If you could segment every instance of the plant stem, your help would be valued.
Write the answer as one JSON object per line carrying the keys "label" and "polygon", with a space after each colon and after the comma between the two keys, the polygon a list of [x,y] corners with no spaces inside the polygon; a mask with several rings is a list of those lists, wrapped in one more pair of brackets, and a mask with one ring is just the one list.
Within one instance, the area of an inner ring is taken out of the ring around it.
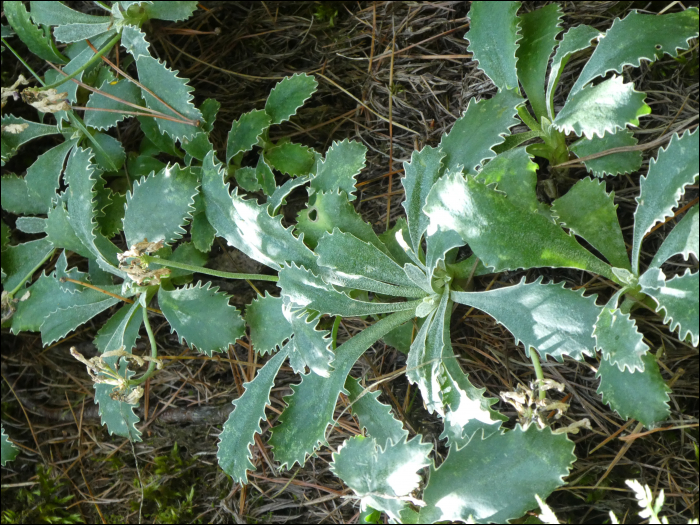
{"label": "plant stem", "polygon": [[544,380],[544,377],[540,362],[538,353],[534,348],[530,348],[530,357],[534,367],[537,379],[539,385],[538,389],[539,395],[539,399],[541,400],[545,399],[546,395],[546,391],[541,389],[542,384]]}
{"label": "plant stem", "polygon": [[43,87],[44,83],[40,77],[22,58],[6,41],[3,37],[2,42],[14,55],[25,67],[35,78]]}
{"label": "plant stem", "polygon": [[168,267],[186,270],[213,276],[231,279],[256,280],[260,280],[273,282],[277,282],[279,278],[277,276],[273,276],[258,274],[249,274],[225,272],[210,269],[202,267],[174,261],[162,259],[156,256],[151,256],[144,254],[139,257],[146,264],[154,263],[164,267]]}
{"label": "plant stem", "polygon": [[121,37],[121,34],[116,34],[111,40],[82,66],[72,73],[64,77],[60,80],[52,84],[43,86],[42,90],[45,90],[57,87],[63,84],[69,80],[77,76],[96,62],[105,54],[110,51],[113,46],[118,42]]}
{"label": "plant stem", "polygon": [[[145,325],[151,347],[151,356],[153,359],[157,359],[157,347],[155,339],[148,317],[148,312],[147,308],[142,308],[143,316],[143,321]],[[150,361],[147,371],[140,377],[136,379],[129,380],[129,386],[139,385],[143,383],[152,376],[156,368],[156,361]]]}

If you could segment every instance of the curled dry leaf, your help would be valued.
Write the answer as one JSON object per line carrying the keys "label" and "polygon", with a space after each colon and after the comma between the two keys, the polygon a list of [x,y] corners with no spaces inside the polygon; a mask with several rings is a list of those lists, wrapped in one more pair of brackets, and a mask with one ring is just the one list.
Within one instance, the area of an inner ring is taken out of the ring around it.
{"label": "curled dry leaf", "polygon": [[42,92],[36,88],[27,88],[22,93],[23,101],[43,113],[55,113],[61,111],[68,111],[72,108],[66,99],[68,96],[68,92],[57,93],[55,89],[49,89]]}

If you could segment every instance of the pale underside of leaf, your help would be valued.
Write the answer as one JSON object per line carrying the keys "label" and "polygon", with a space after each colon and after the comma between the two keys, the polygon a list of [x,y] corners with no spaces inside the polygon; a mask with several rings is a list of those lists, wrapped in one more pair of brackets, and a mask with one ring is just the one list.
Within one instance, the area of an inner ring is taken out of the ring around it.
{"label": "pale underside of leaf", "polygon": [[442,371],[444,353],[446,349],[446,341],[449,337],[449,333],[445,333],[446,312],[450,304],[449,291],[446,287],[433,314],[429,315],[411,347],[407,360],[406,375],[410,382],[418,385],[426,408],[430,413],[437,411],[440,415],[444,415],[441,394],[440,376]]}
{"label": "pale underside of leaf", "polygon": [[343,317],[362,316],[380,313],[385,313],[403,311],[414,311],[420,301],[400,302],[390,303],[368,302],[353,299],[343,292],[339,292],[311,271],[293,264],[285,267],[280,271],[278,285],[282,290],[282,294],[286,302],[325,314],[334,315],[339,315]]}
{"label": "pale underside of leaf", "polygon": [[639,256],[643,239],[655,224],[673,215],[673,208],[677,206],[681,197],[685,191],[685,186],[693,183],[698,178],[699,154],[699,134],[697,128],[694,132],[686,131],[680,138],[677,134],[672,137],[667,148],[659,150],[657,159],[650,159],[647,177],[641,177],[639,182],[640,194],[636,199],[638,204],[634,221],[633,246],[631,254],[633,273],[638,274],[639,270]]}
{"label": "pale underside of leaf", "polygon": [[646,94],[635,90],[633,83],[624,83],[623,76],[614,76],[597,85],[587,87],[569,99],[552,123],[555,128],[565,133],[573,133],[577,136],[583,135],[590,140],[595,135],[602,137],[607,133],[616,133],[618,129],[624,129],[627,125],[638,126],[640,117],[651,113],[651,108],[644,102]]}
{"label": "pale underside of leaf", "polygon": [[566,355],[577,360],[582,360],[584,355],[593,355],[596,340],[592,337],[593,327],[601,309],[595,303],[596,296],[584,297],[582,291],[578,292],[564,288],[562,284],[542,284],[541,276],[537,281],[527,284],[523,280],[516,285],[485,292],[462,292],[452,291],[451,296],[453,301],[474,307],[487,313],[510,331],[518,342],[522,342],[529,357],[530,347],[535,348],[543,358],[550,355],[559,361]]}
{"label": "pale underside of leaf", "polygon": [[505,523],[511,519],[520,517],[529,510],[537,507],[535,493],[544,499],[555,489],[564,484],[563,477],[567,475],[576,457],[573,453],[574,445],[565,434],[554,435],[550,429],[538,430],[534,424],[525,431],[518,425],[514,430],[503,434],[495,434],[483,440],[477,433],[464,448],[451,447],[448,456],[438,469],[431,467],[429,481],[424,491],[423,498],[427,505],[420,510],[419,523],[433,523],[439,521],[467,521],[471,518],[476,523]]}

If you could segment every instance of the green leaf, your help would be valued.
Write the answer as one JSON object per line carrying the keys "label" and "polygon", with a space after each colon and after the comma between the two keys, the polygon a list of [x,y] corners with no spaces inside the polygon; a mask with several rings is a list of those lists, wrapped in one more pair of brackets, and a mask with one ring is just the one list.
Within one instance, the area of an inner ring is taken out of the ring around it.
{"label": "green leaf", "polygon": [[168,1],[166,2],[157,2],[145,3],[144,8],[149,19],[161,19],[176,22],[186,20],[197,10],[198,1]]}
{"label": "green leaf", "polygon": [[193,243],[197,250],[204,253],[209,253],[212,247],[216,234],[215,230],[208,221],[205,210],[205,201],[201,190],[195,197],[195,202],[194,206],[196,210],[193,215],[190,232]]}
{"label": "green leaf", "polygon": [[71,149],[76,145],[78,139],[73,139],[62,143],[39,156],[33,164],[27,170],[25,178],[29,197],[32,202],[41,203],[44,209],[42,214],[47,212],[52,206],[52,200],[56,198],[56,191],[59,187],[60,183],[60,177],[62,172],[66,157]]}
{"label": "green leaf", "polygon": [[631,254],[633,273],[639,275],[639,256],[643,239],[655,224],[673,215],[673,208],[677,206],[679,201],[685,190],[685,186],[692,184],[698,178],[699,155],[700,145],[698,140],[700,136],[696,128],[694,134],[687,130],[680,138],[677,134],[672,137],[666,149],[660,148],[656,160],[650,159],[647,177],[640,177],[640,195],[636,199],[638,204],[634,217],[633,247]]}
{"label": "green leaf", "polygon": [[5,435],[4,427],[0,427],[1,456],[0,464],[4,467],[10,461],[14,460],[19,453],[19,449],[11,442],[6,434]]}
{"label": "green leaf", "polygon": [[256,169],[252,167],[242,167],[235,171],[234,175],[236,179],[238,186],[244,190],[249,192],[253,192],[262,189],[257,178]]}
{"label": "green leaf", "polygon": [[653,62],[665,53],[675,57],[678,49],[688,49],[688,40],[698,36],[698,9],[693,7],[681,12],[662,15],[639,14],[635,9],[623,20],[616,19],[611,27],[600,40],[594,52],[570,92],[569,98],[573,97],[592,80],[609,72],[622,73],[624,66],[639,67],[642,59]]}
{"label": "green leaf", "polygon": [[394,348],[405,355],[407,355],[413,340],[414,331],[414,327],[412,323],[407,323],[397,328],[388,334],[383,338],[383,342],[389,346]]}
{"label": "green leaf", "polygon": [[97,333],[93,342],[97,349],[102,353],[119,349],[123,346],[125,351],[130,353],[134,346],[139,336],[139,331],[143,321],[141,306],[138,300],[133,303],[124,305],[103,325]]}
{"label": "green leaf", "polygon": [[269,166],[265,161],[263,155],[261,154],[255,169],[256,171],[256,178],[264,193],[269,196],[273,195],[276,189],[276,183],[274,174]]}
{"label": "green leaf", "polygon": [[214,352],[223,352],[245,334],[245,326],[238,310],[229,304],[229,296],[223,293],[217,293],[218,287],[212,287],[209,281],[204,287],[200,281],[195,285],[168,291],[161,287],[158,293],[158,299],[160,307],[171,326],[171,332],[176,331],[181,345],[185,338],[190,348],[196,347],[198,351],[211,357]]}
{"label": "green leaf", "polygon": [[647,94],[635,91],[633,83],[624,83],[622,76],[614,76],[596,85],[585,88],[569,99],[552,123],[553,127],[567,134],[572,132],[577,136],[583,135],[590,140],[595,135],[602,137],[607,133],[616,133],[618,129],[625,129],[627,125],[639,126],[639,117],[651,113],[651,109],[644,101]]}
{"label": "green leaf", "polygon": [[596,378],[600,378],[600,384],[597,393],[601,395],[604,402],[617,412],[624,419],[635,418],[649,428],[653,428],[657,422],[662,421],[668,417],[670,413],[668,404],[669,398],[668,394],[671,390],[664,382],[654,355],[648,353],[642,356],[644,371],[637,371],[633,373],[620,371],[618,367],[605,360],[601,360]]}
{"label": "green leaf", "polygon": [[291,305],[286,314],[291,324],[294,334],[292,341],[294,348],[290,355],[290,363],[295,373],[304,373],[305,367],[321,377],[329,377],[331,368],[330,362],[334,357],[331,347],[332,341],[328,330],[316,330],[320,318],[313,315],[309,316],[308,312],[301,312],[295,311],[295,305]]}
{"label": "green leaf", "polygon": [[134,184],[133,191],[127,194],[124,231],[128,247],[146,239],[150,242],[163,241],[167,244],[171,244],[186,233],[183,227],[194,211],[194,199],[199,183],[189,169],[182,169],[178,164],[167,167],[157,174],[144,178]]}
{"label": "green leaf", "polygon": [[[175,146],[174,140],[166,134],[161,132],[155,118],[139,116],[137,118],[140,124],[142,131],[152,144],[161,152],[176,156],[182,156],[182,155]],[[148,174],[152,170],[157,172],[160,168],[153,168],[146,169],[144,174]],[[130,167],[130,174],[132,173],[132,169]]]}
{"label": "green leaf", "polygon": [[311,181],[310,187],[317,192],[333,192],[337,189],[345,192],[348,196],[348,201],[356,200],[355,191],[356,177],[365,166],[365,157],[367,149],[362,143],[346,139],[341,142],[334,142],[327,152],[324,161],[319,164],[316,175]]}
{"label": "green leaf", "polygon": [[576,53],[590,47],[592,40],[602,37],[603,33],[592,27],[582,24],[571,28],[564,34],[553,58],[547,84],[546,97],[547,113],[551,122],[555,118],[553,100],[557,85],[564,69],[571,57]]}
{"label": "green leaf", "polygon": [[[587,171],[597,177],[602,177],[606,175],[616,175],[636,172],[642,165],[642,151],[628,151],[615,153],[598,158],[584,161]],[[615,148],[633,146],[638,142],[630,130],[621,130],[613,134],[607,132],[602,138],[595,136],[590,139],[583,138],[571,145],[569,149],[580,158]]]}
{"label": "green leaf", "polygon": [[[399,265],[373,245],[362,241],[350,233],[344,233],[335,228],[332,234],[325,233],[315,250],[319,257],[318,264],[350,276],[358,276],[367,277],[374,280],[407,288],[394,290],[392,296],[402,292],[408,293],[412,297],[420,297],[424,295],[413,283]],[[379,290],[369,290],[381,293],[386,293]],[[393,291],[386,287],[387,292]]]}
{"label": "green leaf", "polygon": [[77,236],[69,221],[67,212],[64,203],[59,201],[55,208],[49,209],[46,228],[47,239],[51,241],[55,247],[67,249],[87,258],[93,258],[94,256],[91,250],[88,249]]}
{"label": "green leaf", "polygon": [[557,43],[556,37],[561,31],[561,19],[563,15],[561,8],[558,4],[551,4],[540,9],[519,15],[522,38],[516,51],[517,63],[517,75],[532,106],[538,123],[543,116],[547,116],[546,99],[544,88],[547,69],[550,57]]}
{"label": "green leaf", "polygon": [[281,269],[285,261],[294,261],[307,267],[314,269],[316,256],[303,244],[303,240],[295,238],[289,229],[285,229],[281,223],[281,217],[271,217],[267,210],[267,205],[259,205],[253,200],[245,200],[234,191],[233,195],[229,194],[228,184],[224,184],[220,163],[215,163],[214,153],[210,152],[204,160],[202,168],[202,189],[206,206],[206,215],[209,222],[216,230],[218,235],[225,238],[230,245],[240,250],[252,258],[274,269]]}
{"label": "green leaf", "polygon": [[132,25],[125,25],[122,30],[122,37],[120,43],[132,56],[135,60],[140,56],[152,56],[149,50],[150,44],[146,41],[145,34],[140,29],[139,27]]}
{"label": "green leaf", "polygon": [[60,133],[56,125],[41,124],[10,115],[4,115],[1,120],[1,124],[3,128],[10,125],[19,125],[24,128],[18,133],[10,133],[4,130],[2,132],[2,148],[1,155],[3,164],[16,154],[18,148],[25,143],[36,138]]}
{"label": "green leaf", "polygon": [[339,315],[343,317],[364,316],[373,314],[403,311],[414,311],[420,301],[389,303],[367,302],[357,300],[351,298],[343,292],[339,292],[309,270],[292,263],[291,267],[286,265],[280,272],[278,286],[282,289],[285,299],[296,305],[325,314],[334,315]]}
{"label": "green leaf", "polygon": [[536,349],[541,357],[545,358],[549,354],[560,362],[566,354],[576,360],[583,360],[584,355],[592,355],[595,347],[595,340],[592,336],[593,327],[601,310],[595,303],[596,296],[583,297],[583,290],[575,291],[564,288],[562,284],[542,284],[542,276],[537,281],[527,284],[522,280],[519,284],[485,292],[451,292],[452,301],[474,307],[489,314],[512,333],[517,342],[522,342],[529,357],[531,347]]}
{"label": "green leaf", "polygon": [[678,328],[679,337],[682,341],[690,335],[693,345],[697,346],[700,339],[700,306],[699,281],[700,272],[691,273],[691,268],[687,268],[684,274],[667,280],[662,271],[657,268],[651,268],[638,280],[643,292],[652,297],[657,304],[656,312],[664,311],[664,323],[669,325],[670,330],[674,331]]}
{"label": "green leaf", "polygon": [[107,17],[98,17],[105,21],[98,23],[90,23],[84,24],[82,23],[59,26],[54,29],[54,37],[58,42],[71,43],[92,39],[97,36],[105,34],[111,36],[115,34],[116,30],[112,28],[113,22]]}
{"label": "green leaf", "polygon": [[96,132],[92,138],[98,145],[93,144],[94,148],[94,159],[99,168],[106,172],[116,172],[123,167],[126,156],[125,151],[120,141],[113,137],[104,133]]}
{"label": "green leaf", "polygon": [[246,309],[245,316],[247,322],[250,327],[250,339],[254,349],[261,354],[270,353],[283,346],[284,342],[292,336],[293,332],[291,324],[284,315],[282,297],[273,297],[266,292],[264,297],[256,297]]}
{"label": "green leaf", "polygon": [[[107,109],[111,111],[85,111],[85,125],[101,130],[109,129],[130,116],[129,113],[133,113],[137,109],[97,93],[92,92],[85,107],[99,109]],[[143,106],[144,102],[141,96],[141,89],[131,82],[125,79],[120,80],[114,83],[114,78],[110,80],[105,80],[100,87],[100,91],[109,94],[136,105]]]}
{"label": "green leaf", "polygon": [[253,381],[244,384],[245,392],[237,399],[233,400],[234,409],[226,422],[220,435],[217,457],[221,468],[238,483],[247,483],[247,470],[255,470],[255,465],[251,462],[252,456],[249,447],[254,444],[254,434],[263,434],[259,422],[265,418],[265,406],[270,403],[269,395],[274,384],[274,380],[289,351],[282,349],[261,368]]}
{"label": "green leaf", "polygon": [[406,377],[412,383],[418,385],[426,408],[431,414],[435,411],[442,415],[444,414],[439,379],[442,369],[442,362],[446,346],[446,338],[449,339],[449,333],[445,333],[445,321],[447,308],[450,304],[449,291],[446,287],[434,312],[429,315],[411,347],[406,364]]}
{"label": "green leaf", "polygon": [[458,173],[440,179],[435,185],[428,198],[425,213],[431,217],[431,228],[451,229],[458,232],[480,260],[487,266],[492,267],[498,272],[509,269],[541,267],[560,267],[577,268],[594,272],[612,279],[611,268],[582,247],[575,239],[542,215],[534,213],[527,213],[512,203],[502,194],[468,176],[466,180]]}
{"label": "green leaf", "polygon": [[404,311],[387,317],[372,325],[338,347],[329,378],[324,378],[314,373],[303,376],[300,384],[292,386],[293,394],[284,398],[288,405],[279,418],[280,424],[274,428],[269,443],[273,446],[275,458],[288,468],[296,463],[303,464],[307,455],[312,454],[325,439],[326,428],[333,422],[333,415],[338,396],[342,391],[346,378],[356,361],[374,342],[413,317],[413,311]]}
{"label": "green leaf", "polygon": [[[110,396],[114,388],[112,385],[102,383],[100,384],[95,384],[95,403],[99,404],[99,408],[102,424],[107,426],[110,435],[117,435],[128,439],[134,442],[141,442],[141,432],[134,426],[141,420],[134,412],[136,405],[129,404],[125,402],[113,399]],[[123,361],[119,369],[119,373],[123,378],[126,373],[128,378],[132,376],[136,373],[127,369]]]}
{"label": "green leaf", "polygon": [[0,196],[2,209],[15,215],[32,214],[42,214],[47,212],[47,208],[42,201],[30,198],[25,178],[11,174],[3,175],[0,180],[1,188]]}
{"label": "green leaf", "polygon": [[650,268],[659,267],[674,255],[682,254],[684,259],[688,260],[690,253],[694,254],[696,258],[700,257],[699,210],[698,204],[688,211],[663,242],[650,264]]}
{"label": "green leaf", "polygon": [[[345,387],[347,391],[353,414],[358,417],[361,427],[366,429],[368,434],[377,440],[377,444],[384,446],[389,439],[393,443],[398,443],[408,438],[408,431],[403,428],[403,424],[392,415],[390,406],[382,403],[378,400],[380,389],[373,392],[366,391],[355,378],[348,376],[345,382]],[[410,322],[401,326],[410,326]]]}
{"label": "green leaf", "polygon": [[623,314],[617,307],[620,294],[618,291],[600,312],[593,333],[596,340],[596,345],[601,351],[604,360],[616,365],[623,373],[627,367],[630,373],[638,371],[644,371],[644,365],[643,358],[650,348],[643,342],[643,336],[638,331],[635,321],[631,319],[629,313]]}
{"label": "green leaf", "polygon": [[99,175],[94,172],[96,167],[91,161],[93,154],[91,149],[86,150],[76,146],[69,156],[64,176],[65,180],[68,185],[67,195],[68,199],[68,221],[80,241],[98,261],[102,261],[103,269],[123,278],[125,274],[116,268],[116,255],[120,250],[100,234],[96,234],[95,186]]}
{"label": "green leaf", "polygon": [[631,269],[616,211],[617,207],[614,203],[614,192],[606,193],[604,181],[595,181],[589,178],[584,178],[576,183],[564,196],[557,199],[552,203],[552,214],[560,224],[587,241],[605,257],[613,267]]}
{"label": "green leaf", "polygon": [[520,517],[529,510],[537,507],[536,494],[544,499],[557,487],[564,485],[563,477],[567,475],[576,457],[573,453],[574,445],[565,434],[554,435],[549,428],[538,430],[534,424],[524,431],[519,425],[512,431],[482,439],[477,435],[464,448],[451,447],[447,457],[438,470],[431,466],[429,480],[422,496],[427,505],[420,510],[419,523],[433,523],[439,521],[467,521],[471,518],[476,523],[505,523],[511,519]]}
{"label": "green leaf", "polygon": [[498,398],[484,398],[485,388],[478,389],[469,381],[468,376],[461,369],[456,358],[450,357],[443,360],[443,368],[439,378],[442,401],[444,408],[444,430],[440,438],[447,438],[449,447],[464,447],[476,434],[476,439],[490,436],[500,429],[502,421],[507,421],[507,418],[491,408],[493,404],[498,403]]}
{"label": "green leaf", "polygon": [[374,231],[371,225],[365,222],[349,201],[346,193],[339,190],[326,193],[315,193],[311,198],[309,206],[298,213],[296,231],[304,234],[304,240],[311,248],[315,248],[322,237],[336,228],[345,233],[351,234],[361,240],[371,244],[383,252],[387,250]]}
{"label": "green leaf", "polygon": [[427,456],[433,445],[421,443],[419,436],[408,442],[404,441],[395,444],[389,440],[385,446],[372,437],[356,436],[346,440],[334,455],[330,470],[348,485],[361,500],[361,507],[364,511],[369,507],[386,512],[394,522],[401,522],[401,510],[406,507],[411,492],[418,488],[421,479],[417,471],[431,464]]}
{"label": "green leaf", "polygon": [[38,270],[44,261],[48,258],[55,248],[53,244],[46,238],[36,240],[27,242],[19,245],[6,247],[2,252],[2,268],[6,275],[3,281],[3,286],[4,290],[11,291],[25,283],[27,280],[31,279],[34,271]]}
{"label": "green leaf", "polygon": [[[456,172],[462,165],[465,171],[473,174],[475,169],[485,161],[496,156],[493,147],[504,142],[505,136],[510,134],[509,129],[520,122],[514,117],[517,113],[516,108],[525,101],[515,90],[502,90],[490,99],[484,99],[477,101],[471,99],[463,115],[455,122],[449,134],[443,136],[439,146],[444,155],[443,166],[446,171]],[[491,9],[495,11],[501,9],[496,7],[497,3]],[[472,10],[477,5],[473,3]]]}
{"label": "green leaf", "polygon": [[421,151],[414,151],[409,162],[404,162],[404,177],[401,181],[405,189],[406,198],[402,204],[406,212],[409,232],[414,252],[418,254],[422,237],[428,227],[429,219],[423,212],[423,206],[425,205],[428,194],[441,173],[442,159],[446,156],[441,149],[425,145]]}
{"label": "green leaf", "polygon": [[[182,115],[193,121],[201,121],[203,117],[199,110],[195,108],[191,101],[193,97],[190,92],[194,89],[187,84],[187,80],[177,76],[178,71],[174,71],[168,68],[161,62],[149,56],[139,56],[136,60],[140,83],[158,96],[163,101]],[[175,122],[158,118],[156,122],[160,130],[175,139],[191,139],[200,130],[196,126],[184,123]],[[173,117],[181,118],[161,102],[142,89],[142,95],[146,103],[147,107]]]}
{"label": "green leaf", "polygon": [[97,219],[99,230],[105,238],[111,238],[118,234],[122,230],[125,211],[126,199],[126,195],[113,191],[108,187],[106,187],[103,180],[99,179],[96,188],[97,209],[100,210]]}
{"label": "green leaf", "polygon": [[288,180],[280,186],[276,188],[268,200],[268,208],[271,215],[277,215],[281,206],[286,204],[286,197],[295,189],[304,185],[310,181],[312,176],[310,174]]}
{"label": "green leaf", "polygon": [[[17,303],[17,310],[12,318],[11,333],[16,334],[22,331],[40,331],[44,319],[57,310],[69,308],[75,306],[98,303],[109,296],[91,289],[86,289],[79,293],[75,293],[62,289],[61,285],[54,275],[40,274],[39,278],[25,291],[21,291],[18,295],[22,298],[29,292],[29,296]],[[114,293],[119,293],[121,286],[104,288]]]}
{"label": "green leaf", "polygon": [[26,44],[29,51],[40,58],[56,63],[63,64],[67,63],[68,59],[61,54],[56,47],[52,39],[48,30],[43,30],[35,26],[31,21],[28,13],[22,2],[18,1],[8,1],[3,3],[3,8],[7,21],[15,31],[20,39]]}
{"label": "green leaf", "polygon": [[293,176],[305,175],[310,173],[315,161],[312,149],[295,143],[284,143],[265,152],[265,160],[274,168],[283,173]]}
{"label": "green leaf", "polygon": [[279,124],[287,120],[296,113],[297,109],[303,105],[312,95],[316,90],[318,84],[314,77],[304,74],[296,74],[291,77],[287,77],[278,83],[270,93],[265,106],[265,111],[270,117],[272,125]]}
{"label": "green leaf", "polygon": [[[42,344],[46,346],[66,336],[67,334],[108,308],[119,302],[119,300],[105,294],[101,293],[92,302],[82,301],[75,305],[53,311],[48,315],[41,326]],[[81,294],[85,292],[78,292]]]}
{"label": "green leaf", "polygon": [[253,146],[257,144],[258,138],[270,125],[270,117],[262,110],[253,110],[242,115],[237,121],[233,121],[231,129],[228,135],[226,157],[227,165],[233,157],[239,153],[251,150]]}
{"label": "green leaf", "polygon": [[75,24],[95,24],[102,23],[106,18],[109,22],[109,17],[90,15],[74,10],[59,2],[30,1],[31,11],[31,16],[34,22],[38,24],[51,26]]}
{"label": "green leaf", "polygon": [[527,151],[525,147],[510,150],[500,154],[485,164],[482,170],[478,173],[476,179],[488,185],[495,183],[498,190],[506,194],[512,203],[530,212],[544,210],[546,206],[538,201],[536,190],[538,165],[532,161],[532,156]]}
{"label": "green leaf", "polygon": [[500,90],[507,89],[518,89],[518,80],[516,72],[516,54],[518,46],[517,41],[521,38],[519,34],[519,19],[516,15],[521,3],[510,1],[506,2],[473,2],[469,13],[470,25],[470,31],[463,37],[470,42],[468,50],[479,63],[478,67],[485,73]]}

